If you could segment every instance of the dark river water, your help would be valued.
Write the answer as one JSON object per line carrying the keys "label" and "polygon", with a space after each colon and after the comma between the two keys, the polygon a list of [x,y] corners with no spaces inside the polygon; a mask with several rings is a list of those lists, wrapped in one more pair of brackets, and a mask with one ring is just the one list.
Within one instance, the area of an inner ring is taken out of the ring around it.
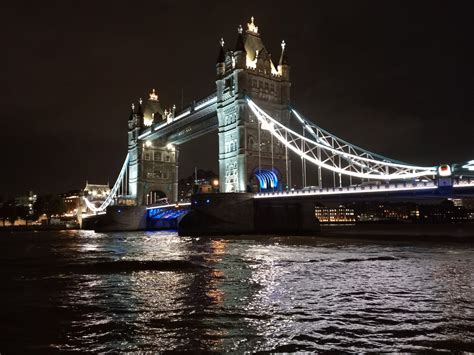
{"label": "dark river water", "polygon": [[182,238],[171,232],[149,232],[98,234],[86,231],[0,234],[0,327],[0,353],[85,351],[96,352],[152,351],[283,352],[306,351],[382,352],[474,351],[474,246],[470,244],[386,242],[312,238],[256,237],[252,239]]}

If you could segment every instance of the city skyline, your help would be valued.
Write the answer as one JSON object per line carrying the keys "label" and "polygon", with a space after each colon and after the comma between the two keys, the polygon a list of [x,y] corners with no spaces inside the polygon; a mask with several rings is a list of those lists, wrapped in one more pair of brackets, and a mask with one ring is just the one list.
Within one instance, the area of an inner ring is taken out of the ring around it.
{"label": "city skyline", "polygon": [[[352,142],[400,160],[423,164],[463,161],[473,157],[469,138],[472,138],[472,103],[468,101],[472,79],[469,57],[470,44],[467,14],[460,6],[445,7],[440,4],[408,5],[341,2],[342,6],[307,3],[293,8],[275,7],[270,11],[268,4],[251,4],[247,9],[235,9],[229,5],[211,3],[182,5],[165,2],[134,5],[137,15],[130,12],[131,7],[116,4],[112,7],[102,4],[91,7],[79,4],[73,9],[61,4],[13,5],[6,9],[13,30],[7,40],[7,84],[3,89],[3,129],[0,135],[1,149],[5,152],[4,165],[12,172],[1,176],[2,194],[20,195],[29,190],[44,192],[63,192],[81,187],[85,181],[104,183],[114,180],[126,150],[127,119],[131,104],[155,89],[164,107],[185,104],[215,91],[215,64],[221,36],[229,48],[233,48],[237,37],[237,25],[246,23],[252,14],[274,59],[278,57],[280,40],[286,40],[292,73],[292,101],[309,117],[323,127]],[[187,176],[195,167],[217,170],[217,133],[181,147],[180,164],[181,176]],[[43,6],[39,16],[34,6]]]}

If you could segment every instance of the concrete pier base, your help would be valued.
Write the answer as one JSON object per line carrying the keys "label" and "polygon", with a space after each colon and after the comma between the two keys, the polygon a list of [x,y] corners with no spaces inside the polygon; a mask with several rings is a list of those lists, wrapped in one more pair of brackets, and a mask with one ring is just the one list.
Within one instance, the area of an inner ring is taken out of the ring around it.
{"label": "concrete pier base", "polygon": [[147,215],[145,206],[108,206],[106,214],[100,216],[94,228],[94,230],[98,232],[117,231],[128,231],[147,230]]}
{"label": "concrete pier base", "polygon": [[314,214],[314,204],[305,202],[297,202],[289,203],[283,200],[262,200],[254,199],[252,193],[225,193],[220,194],[200,194],[192,197],[192,209],[181,221],[178,227],[179,235],[185,235],[189,236],[198,235],[265,234],[297,235],[311,235],[319,232],[319,224]]}

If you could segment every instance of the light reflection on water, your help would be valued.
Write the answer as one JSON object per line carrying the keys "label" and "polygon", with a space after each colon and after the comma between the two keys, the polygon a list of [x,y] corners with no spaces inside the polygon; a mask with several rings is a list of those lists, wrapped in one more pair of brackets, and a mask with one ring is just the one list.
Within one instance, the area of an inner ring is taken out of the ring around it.
{"label": "light reflection on water", "polygon": [[0,254],[2,285],[2,298],[0,351],[42,351],[55,350],[102,351],[173,350],[242,351],[387,351],[474,350],[474,259],[473,245],[451,244],[364,242],[307,238],[257,237],[253,239],[181,238],[170,232],[147,232],[102,234],[80,231],[63,233],[58,232],[0,236]]}

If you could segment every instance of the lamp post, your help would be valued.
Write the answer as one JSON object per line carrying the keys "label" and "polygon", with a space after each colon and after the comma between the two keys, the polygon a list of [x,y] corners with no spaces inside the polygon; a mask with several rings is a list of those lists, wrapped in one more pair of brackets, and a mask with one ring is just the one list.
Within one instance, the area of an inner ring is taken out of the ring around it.
{"label": "lamp post", "polygon": [[212,184],[214,192],[218,192],[219,188],[219,181],[218,179],[214,179],[212,182]]}

